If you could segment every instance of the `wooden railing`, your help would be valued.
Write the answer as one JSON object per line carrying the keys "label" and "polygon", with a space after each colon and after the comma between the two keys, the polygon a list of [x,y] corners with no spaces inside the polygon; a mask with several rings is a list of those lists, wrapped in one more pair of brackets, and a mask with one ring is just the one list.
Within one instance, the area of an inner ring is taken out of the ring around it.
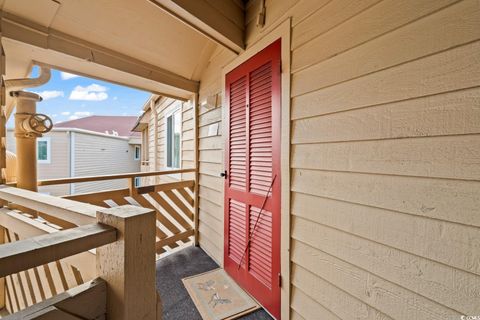
{"label": "wooden railing", "polygon": [[[0,192],[0,199],[5,205],[0,211],[0,243],[7,242],[0,246],[0,309],[5,306],[9,313],[20,311],[13,319],[35,319],[48,314],[52,319],[69,318],[103,318],[106,312],[111,319],[156,319],[160,314],[158,310],[158,299],[155,288],[155,266],[152,262],[155,255],[155,211],[130,205],[124,205],[106,209],[96,206],[10,187],[1,187]],[[105,307],[103,311],[98,308],[98,301],[91,300],[97,307],[92,309],[85,305],[85,298],[76,306],[70,302],[62,305],[60,309],[55,307],[65,299],[70,299],[80,292],[97,293],[102,287],[107,290]],[[67,221],[75,227],[63,230],[39,216],[21,213],[8,207],[19,206],[32,212],[40,211],[47,212],[49,217]],[[101,286],[101,281],[88,282],[96,277],[100,277],[109,284]],[[70,290],[76,290],[62,296],[57,294]],[[100,313],[94,315],[90,314],[94,309]],[[31,305],[35,305],[34,317]],[[76,287],[87,282],[81,289]],[[68,310],[62,309],[66,305],[70,306]],[[142,292],[142,296],[138,298],[138,292]],[[98,248],[95,255],[93,248]],[[94,284],[95,290],[91,290]]]}
{"label": "wooden railing", "polygon": [[[156,226],[156,247],[157,257],[190,244],[194,241],[196,212],[195,193],[195,180],[183,180],[159,183],[135,188],[135,178],[164,177],[179,174],[195,173],[196,169],[181,169],[177,170],[167,170],[151,172],[142,172],[108,175],[42,180],[38,182],[38,186],[47,186],[63,184],[91,182],[108,180],[129,179],[129,188],[64,196],[63,198],[106,208],[129,204],[155,210],[157,219]],[[87,216],[95,216],[92,207],[80,208],[86,216],[78,217],[71,217],[61,208],[55,208],[59,215],[51,216],[51,210],[46,211],[41,208],[34,208],[47,220],[64,228],[73,227],[72,222],[76,225],[83,223]],[[12,196],[8,199],[24,207],[25,203],[20,203]],[[65,217],[64,222],[61,217]]]}

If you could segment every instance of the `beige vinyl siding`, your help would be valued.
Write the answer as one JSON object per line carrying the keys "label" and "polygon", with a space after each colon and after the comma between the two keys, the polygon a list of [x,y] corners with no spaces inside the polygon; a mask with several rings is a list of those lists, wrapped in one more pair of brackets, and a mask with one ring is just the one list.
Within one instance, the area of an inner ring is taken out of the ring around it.
{"label": "beige vinyl siding", "polygon": [[316,308],[324,309],[341,319],[349,319],[361,309],[366,318],[402,319],[454,319],[463,314],[480,314],[480,270],[477,262],[480,258],[478,200],[480,196],[479,172],[480,112],[479,105],[480,63],[480,9],[478,1],[333,1],[319,8],[308,17],[295,19],[292,31],[292,210],[292,310],[305,318],[311,318],[307,310],[293,304],[297,295],[312,298]]}
{"label": "beige vinyl siding", "polygon": [[[199,101],[202,102],[210,96],[217,95],[218,106],[209,109],[205,107],[199,106],[198,118],[199,150],[199,160],[198,164],[199,174],[199,241],[202,248],[215,260],[221,265],[223,264],[223,193],[224,179],[219,175],[224,169],[224,139],[221,126],[222,116],[222,110],[221,105],[222,81],[221,77],[222,67],[233,60],[235,55],[226,49],[218,47],[212,55],[206,70],[202,76],[200,87]],[[219,123],[218,135],[214,136],[209,136],[209,126],[216,124]]]}
{"label": "beige vinyl siding", "polygon": [[[65,131],[51,131],[43,136],[50,138],[50,143],[51,159],[50,163],[37,163],[37,176],[39,180],[62,178],[66,178],[70,176],[70,133]],[[53,186],[39,187],[39,192],[48,193],[52,195],[57,196],[69,194],[70,190],[69,185],[55,185]],[[16,153],[16,149],[14,133],[12,130],[8,130],[7,139],[7,150]]]}
{"label": "beige vinyl siding", "polygon": [[[247,12],[247,44],[251,45],[290,16],[292,24],[291,177],[291,319],[459,319],[461,314],[480,315],[480,217],[478,209],[480,190],[480,2],[473,0],[422,0],[368,0],[362,1],[340,0],[267,1],[266,27],[258,29],[254,24],[260,1],[249,1]],[[200,245],[220,263],[223,259],[223,181],[215,173],[223,169],[223,137],[206,137],[209,121],[221,121],[221,109],[206,110],[200,109]],[[209,95],[221,92],[221,68],[235,57],[218,48],[201,80],[200,102]]]}
{"label": "beige vinyl siding", "polygon": [[[76,177],[114,174],[140,171],[140,160],[134,160],[134,145],[128,144],[128,139],[115,137],[110,137],[102,135],[90,134],[75,132],[75,164],[74,173]],[[120,180],[112,180],[84,183],[78,183],[74,184],[74,193],[77,194],[105,190],[124,188],[128,188],[128,183],[126,179]]]}
{"label": "beige vinyl siding", "polygon": [[[155,117],[153,111],[149,124],[149,141],[150,163],[150,171],[161,170],[166,170],[165,140],[166,134],[165,115],[173,108],[179,108],[181,115],[182,124],[181,143],[181,165],[183,169],[191,168],[195,168],[195,158],[194,149],[195,145],[194,134],[194,130],[193,105],[191,101],[184,102],[170,98],[160,98],[154,106],[155,112],[157,116]],[[156,183],[161,182],[175,181],[178,179],[194,179],[194,173],[189,173],[180,175],[164,176],[156,179]],[[156,122],[157,131],[155,135],[155,118]],[[153,181],[147,183],[153,183]]]}

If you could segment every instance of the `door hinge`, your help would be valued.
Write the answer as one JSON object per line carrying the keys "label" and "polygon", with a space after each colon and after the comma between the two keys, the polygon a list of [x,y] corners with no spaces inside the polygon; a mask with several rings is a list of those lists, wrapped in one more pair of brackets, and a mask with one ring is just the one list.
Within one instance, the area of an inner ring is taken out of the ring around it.
{"label": "door hinge", "polygon": [[278,273],[278,285],[281,289],[282,285],[282,277],[280,273]]}

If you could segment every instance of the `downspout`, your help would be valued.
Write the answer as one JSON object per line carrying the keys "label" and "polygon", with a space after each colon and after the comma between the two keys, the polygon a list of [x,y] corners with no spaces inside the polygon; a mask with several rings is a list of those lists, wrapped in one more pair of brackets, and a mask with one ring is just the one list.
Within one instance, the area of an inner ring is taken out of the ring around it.
{"label": "downspout", "polygon": [[40,86],[46,83],[50,80],[51,73],[49,68],[41,67],[39,78],[15,79],[5,81],[6,90],[11,96],[15,98],[16,107],[15,120],[15,132],[17,155],[17,166],[16,171],[17,187],[33,191],[37,191],[37,138],[50,131],[53,126],[52,120],[46,115],[36,113],[36,103],[42,100],[41,96],[35,93],[24,91],[22,89]]}
{"label": "downspout", "polygon": [[[154,161],[153,171],[155,171],[159,170],[158,161],[158,118],[157,107],[156,103],[157,99],[153,99],[150,103],[151,115],[153,114],[154,118],[154,150],[153,163]],[[159,184],[159,181],[155,182]]]}
{"label": "downspout", "polygon": [[[69,174],[71,178],[75,177],[75,133],[74,131],[70,131],[70,144],[69,142],[70,148],[70,167]],[[75,184],[71,182],[70,187],[70,195],[73,195],[75,192]]]}

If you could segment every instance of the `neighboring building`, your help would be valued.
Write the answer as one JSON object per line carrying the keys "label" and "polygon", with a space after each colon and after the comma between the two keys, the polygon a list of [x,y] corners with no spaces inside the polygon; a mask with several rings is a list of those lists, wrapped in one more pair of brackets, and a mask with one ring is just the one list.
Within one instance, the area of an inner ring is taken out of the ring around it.
{"label": "neighboring building", "polygon": [[[140,157],[141,151],[139,134],[130,130],[138,119],[133,116],[92,116],[55,124],[53,130],[37,140],[38,180],[113,174],[140,171]],[[127,180],[107,180],[105,181],[59,185],[40,187],[38,191],[54,195],[60,195],[75,194],[127,187]],[[7,147],[9,151],[16,153],[15,141],[13,131],[9,129],[7,137]]]}
{"label": "neighboring building", "polygon": [[[133,130],[141,133],[142,148],[141,161],[142,165],[140,170],[148,172],[152,171],[194,168],[194,128],[193,109],[191,101],[185,102],[169,98],[152,95],[143,108],[144,112],[138,119]],[[185,174],[177,174],[161,177],[162,181],[194,178],[192,173]],[[144,178],[145,183],[152,183],[160,181],[160,177]],[[157,179],[155,182],[151,179]]]}

